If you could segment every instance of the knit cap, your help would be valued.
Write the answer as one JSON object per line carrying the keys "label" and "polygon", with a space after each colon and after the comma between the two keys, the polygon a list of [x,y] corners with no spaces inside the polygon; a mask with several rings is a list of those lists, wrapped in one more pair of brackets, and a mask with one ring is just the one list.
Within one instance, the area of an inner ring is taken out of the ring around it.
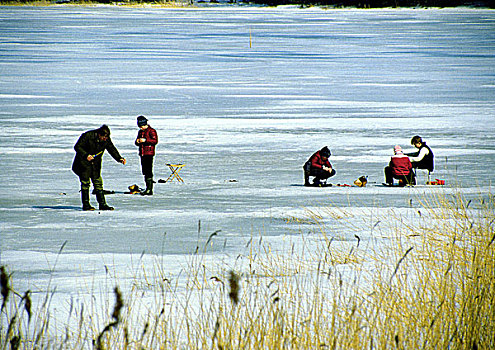
{"label": "knit cap", "polygon": [[402,154],[403,152],[401,146],[397,145],[394,148],[394,153],[397,154]]}
{"label": "knit cap", "polygon": [[331,152],[329,148],[326,146],[324,147],[320,150],[320,155],[323,157],[327,157],[327,158],[331,156]]}
{"label": "knit cap", "polygon": [[146,125],[147,125],[147,120],[144,116],[140,116],[138,117],[137,118],[137,123],[138,127],[140,127]]}

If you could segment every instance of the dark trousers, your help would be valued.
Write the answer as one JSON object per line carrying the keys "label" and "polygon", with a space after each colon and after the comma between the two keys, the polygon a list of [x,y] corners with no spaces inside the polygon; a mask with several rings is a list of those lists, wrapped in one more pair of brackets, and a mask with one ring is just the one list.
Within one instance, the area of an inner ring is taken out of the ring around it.
{"label": "dark trousers", "polygon": [[94,190],[97,191],[103,191],[103,181],[101,175],[96,176],[88,178],[79,177],[81,186],[81,190],[86,190],[86,191],[90,189],[91,181],[93,184]]}
{"label": "dark trousers", "polygon": [[385,174],[385,182],[389,184],[393,184],[393,180],[395,179],[402,180],[404,184],[414,185],[416,184],[414,172],[411,170],[408,175],[403,175],[397,176],[393,174],[393,170],[390,166],[386,166],[384,170]]}
{"label": "dark trousers", "polygon": [[309,176],[313,176],[316,178],[314,179],[324,180],[328,179],[328,178],[333,176],[337,173],[336,172],[333,168],[331,172],[326,171],[322,169],[315,168],[311,168],[309,174]]}
{"label": "dark trousers", "polygon": [[311,176],[315,177],[314,181],[316,182],[321,180],[325,180],[335,175],[336,173],[335,169],[332,169],[331,173],[322,169],[311,167],[311,164],[308,162],[303,166],[304,172],[305,185],[309,183],[309,177]]}
{"label": "dark trousers", "polygon": [[141,156],[141,162],[142,174],[143,174],[145,178],[152,178],[153,176],[153,162],[154,156]]}

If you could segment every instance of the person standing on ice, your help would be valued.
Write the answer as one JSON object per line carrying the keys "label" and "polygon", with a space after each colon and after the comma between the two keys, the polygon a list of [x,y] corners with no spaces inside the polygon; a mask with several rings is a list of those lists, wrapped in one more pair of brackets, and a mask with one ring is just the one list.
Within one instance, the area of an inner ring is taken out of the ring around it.
{"label": "person standing on ice", "polygon": [[431,173],[434,169],[434,155],[432,151],[429,146],[427,146],[420,136],[414,136],[411,140],[411,145],[415,146],[418,150],[416,152],[408,153],[404,155],[408,156],[412,164],[413,169],[427,169]]}
{"label": "person standing on ice", "polygon": [[[326,146],[320,150],[314,153],[303,166],[304,174],[304,186],[318,186],[322,185],[322,180],[325,180],[335,175],[336,173],[331,164],[329,160],[331,153],[328,147]],[[309,181],[309,176],[314,176],[314,179],[312,185]]]}
{"label": "person standing on ice", "polygon": [[76,154],[72,165],[72,169],[75,174],[79,176],[81,187],[82,210],[86,211],[95,210],[90,203],[89,189],[92,181],[99,206],[99,210],[114,210],[114,208],[107,205],[103,190],[103,181],[101,176],[102,158],[104,151],[107,150],[112,157],[118,162],[126,165],[126,159],[122,157],[110,139],[110,130],[106,124],[95,130],[91,130],[86,132],[81,135],[74,147]]}
{"label": "person standing on ice", "polygon": [[155,147],[158,142],[158,136],[156,130],[149,125],[148,124],[148,120],[143,116],[137,116],[137,124],[140,129],[134,144],[139,147],[139,155],[141,159],[141,163],[142,173],[144,176],[146,186],[146,190],[141,193],[141,195],[153,195],[153,160],[155,153]]}
{"label": "person standing on ice", "polygon": [[388,166],[384,168],[385,176],[385,185],[389,186],[393,186],[393,180],[394,178],[399,180],[399,185],[403,186],[408,185],[415,185],[415,175],[412,170],[412,166],[411,162],[407,156],[403,152],[401,146],[397,145],[394,148],[394,154],[391,158]]}

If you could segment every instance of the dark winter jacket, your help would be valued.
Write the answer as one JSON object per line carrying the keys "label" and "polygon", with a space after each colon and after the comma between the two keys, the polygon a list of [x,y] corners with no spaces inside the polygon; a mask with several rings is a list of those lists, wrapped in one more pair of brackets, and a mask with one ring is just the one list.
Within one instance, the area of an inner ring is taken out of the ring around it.
{"label": "dark winter jacket", "polygon": [[398,154],[391,157],[391,159],[389,165],[391,167],[393,175],[396,176],[407,176],[411,172],[412,166],[412,165],[408,157],[402,154]]}
{"label": "dark winter jacket", "polygon": [[328,159],[324,161],[321,156],[320,153],[321,149],[320,151],[315,152],[308,160],[305,164],[304,168],[308,171],[312,168],[321,169],[325,166],[327,167],[331,167],[331,164]]}
{"label": "dark winter jacket", "polygon": [[[86,132],[81,135],[74,147],[76,154],[72,165],[72,169],[75,174],[82,178],[87,179],[91,177],[96,178],[101,175],[101,169],[103,152],[107,150],[112,157],[117,161],[120,161],[121,156],[109,137],[106,141],[100,141],[97,130],[92,130]],[[94,159],[91,162],[87,160],[88,155],[93,155]]]}
{"label": "dark winter jacket", "polygon": [[428,154],[425,155],[421,160],[417,161],[412,161],[412,164],[413,168],[424,169],[426,169],[433,173],[434,167],[434,155],[430,147],[423,143],[421,147],[419,148],[417,152],[412,153],[408,153],[407,155],[412,157],[416,157],[420,154],[422,149],[425,148],[428,150]]}
{"label": "dark winter jacket", "polygon": [[[158,136],[156,130],[149,126],[143,130],[139,130],[135,143],[135,145],[139,147],[139,156],[155,156],[155,146],[158,142]],[[145,138],[147,142],[141,143],[137,143],[138,138]]]}

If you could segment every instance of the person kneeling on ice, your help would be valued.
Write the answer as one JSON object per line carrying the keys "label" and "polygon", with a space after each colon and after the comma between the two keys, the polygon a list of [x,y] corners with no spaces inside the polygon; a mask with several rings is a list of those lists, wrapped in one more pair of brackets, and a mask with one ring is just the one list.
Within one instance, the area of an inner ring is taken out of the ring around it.
{"label": "person kneeling on ice", "polygon": [[134,144],[139,147],[139,155],[141,159],[141,163],[142,173],[144,176],[146,186],[146,190],[141,193],[141,195],[153,195],[153,160],[155,153],[155,147],[158,142],[158,136],[156,130],[149,125],[148,124],[148,120],[143,116],[139,116],[137,119],[137,124],[140,129]]}
{"label": "person kneeling on ice", "polygon": [[72,169],[75,174],[79,176],[81,187],[81,198],[84,211],[95,210],[90,204],[89,189],[92,181],[97,200],[99,204],[99,210],[113,210],[114,208],[106,204],[103,188],[103,181],[101,176],[102,158],[104,151],[107,150],[112,157],[118,162],[126,165],[126,159],[122,157],[110,139],[110,128],[106,125],[102,125],[99,129],[87,131],[81,135],[74,147],[76,154],[73,162]]}
{"label": "person kneeling on ice", "polygon": [[[322,185],[322,181],[334,176],[337,172],[333,168],[329,160],[331,153],[327,146],[325,146],[320,150],[314,153],[303,166],[304,172],[304,186],[318,186]],[[309,181],[309,176],[314,176],[314,179],[312,185]]]}
{"label": "person kneeling on ice", "polygon": [[393,186],[394,179],[399,179],[399,186],[411,185],[415,185],[415,175],[412,170],[412,166],[411,162],[407,156],[403,152],[401,146],[397,145],[394,148],[394,155],[391,157],[389,165],[384,169],[385,175],[385,185],[389,186]]}

